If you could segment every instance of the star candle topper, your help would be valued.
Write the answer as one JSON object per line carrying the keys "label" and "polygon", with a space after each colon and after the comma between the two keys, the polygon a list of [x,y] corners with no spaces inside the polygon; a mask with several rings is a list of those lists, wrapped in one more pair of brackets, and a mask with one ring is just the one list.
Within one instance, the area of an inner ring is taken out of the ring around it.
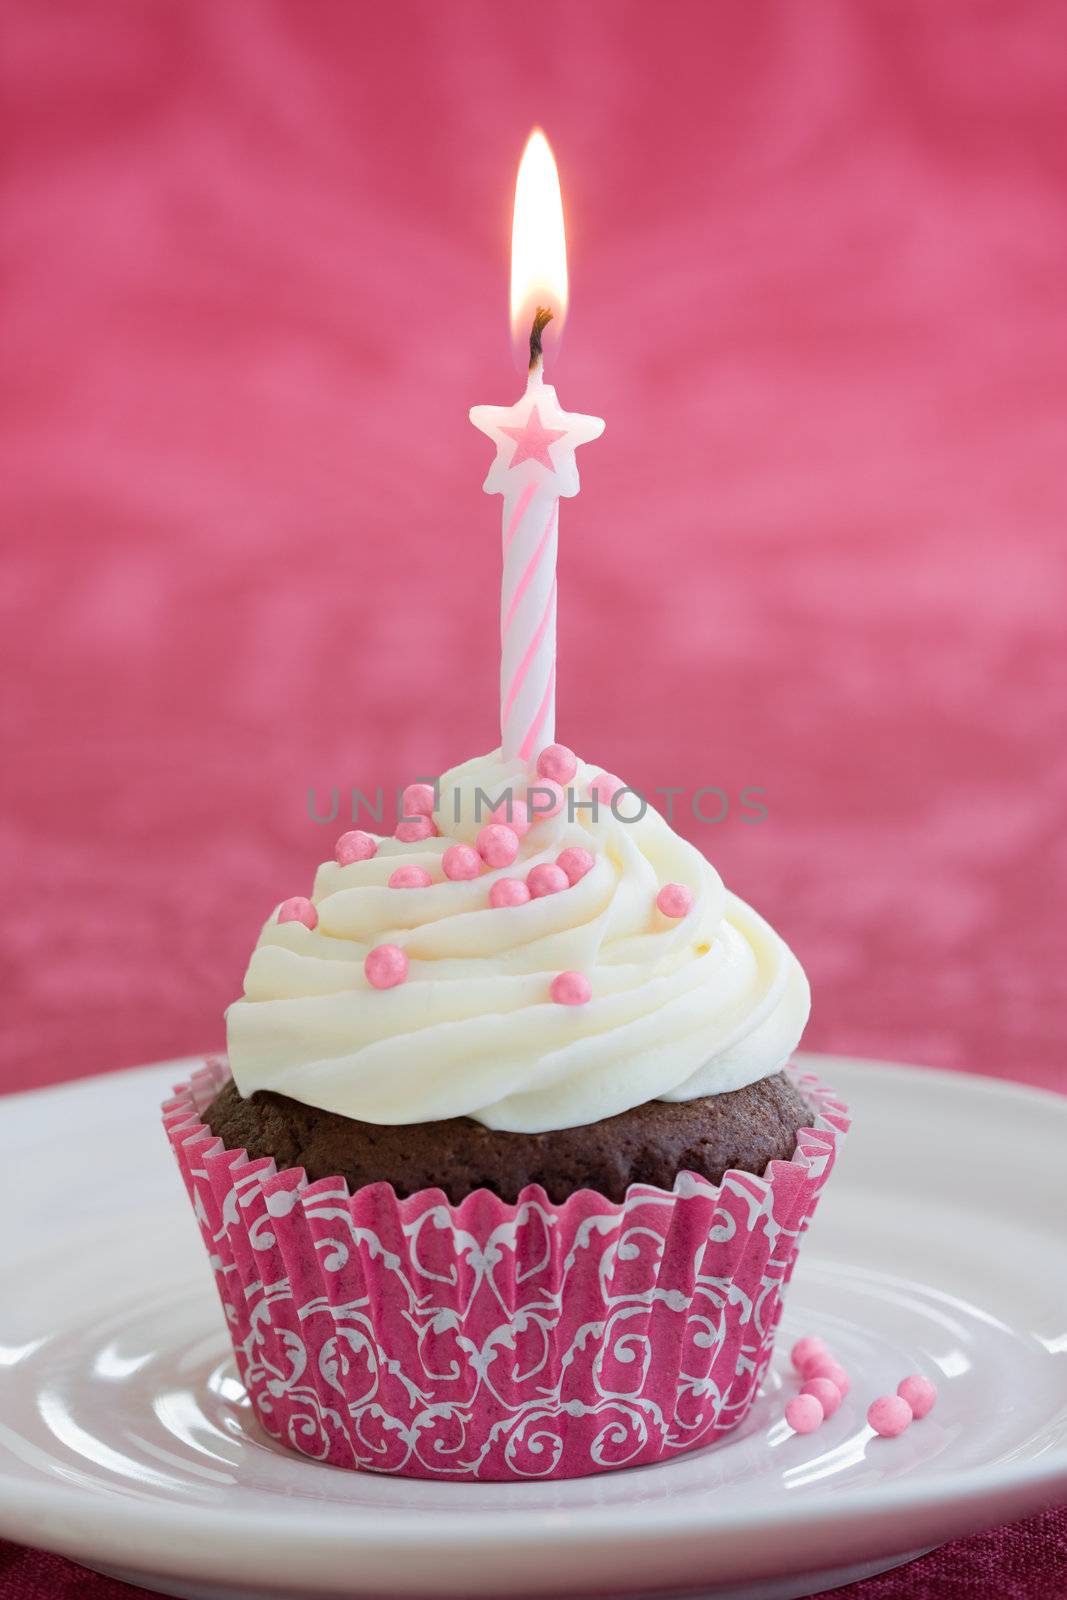
{"label": "star candle topper", "polygon": [[470,421],[494,442],[498,450],[483,486],[486,493],[512,493],[531,483],[557,497],[572,497],[580,491],[575,456],[577,447],[600,436],[605,424],[600,418],[562,411],[553,386],[537,382],[534,375],[524,396],[512,407],[482,406],[471,408]]}

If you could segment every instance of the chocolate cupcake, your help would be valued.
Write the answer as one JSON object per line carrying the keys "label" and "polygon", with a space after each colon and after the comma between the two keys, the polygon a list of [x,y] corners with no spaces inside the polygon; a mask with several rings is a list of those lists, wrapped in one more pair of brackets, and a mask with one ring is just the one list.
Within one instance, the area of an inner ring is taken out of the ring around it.
{"label": "chocolate cupcake", "polygon": [[744,1417],[769,1360],[783,1284],[847,1119],[827,1090],[785,1068],[808,1017],[808,985],[790,949],[748,906],[727,892],[713,867],[631,791],[556,745],[538,770],[494,756],[454,769],[435,790],[413,785],[395,837],[348,833],[317,874],[310,898],[283,902],[264,928],[228,1021],[229,1070],[214,1064],[167,1106],[167,1123],[214,1261],[242,1375],[265,1428],[300,1449],[342,1465],[434,1477],[568,1476],[656,1459],[716,1438]]}
{"label": "chocolate cupcake", "polygon": [[579,1189],[591,1189],[619,1203],[633,1183],[670,1189],[680,1171],[694,1172],[717,1186],[731,1168],[760,1175],[771,1161],[791,1158],[800,1128],[810,1125],[814,1111],[791,1076],[781,1072],[737,1090],[680,1103],[650,1102],[590,1125],[548,1133],[526,1134],[490,1129],[468,1117],[408,1125],[372,1124],[310,1106],[268,1090],[244,1098],[231,1078],[207,1109],[203,1120],[228,1148],[243,1148],[250,1158],[271,1157],[282,1167],[300,1167],[311,1181],[340,1174],[352,1192],[368,1183],[385,1182],[403,1199],[426,1188],[441,1188],[454,1206],[483,1187],[511,1204],[531,1185],[539,1186],[558,1205]]}

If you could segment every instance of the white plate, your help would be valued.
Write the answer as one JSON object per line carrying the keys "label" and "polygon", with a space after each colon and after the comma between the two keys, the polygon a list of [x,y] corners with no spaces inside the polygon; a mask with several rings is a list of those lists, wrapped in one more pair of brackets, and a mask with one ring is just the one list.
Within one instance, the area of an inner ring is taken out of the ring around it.
{"label": "white plate", "polygon": [[[740,1433],[712,1448],[656,1466],[557,1484],[473,1485],[411,1481],[335,1470],[288,1455],[258,1431],[237,1380],[206,1259],[158,1121],[158,1103],[186,1064],[153,1067],[0,1101],[0,1168],[9,1194],[0,1255],[0,1532],[175,1595],[248,1596],[643,1593],[692,1587],[753,1597],[797,1595],[881,1568],[959,1533],[1020,1516],[1067,1494],[1067,1100],[975,1078],[828,1058],[809,1059],[854,1107],[855,1127],[799,1260],[771,1381]],[[812,1329],[825,1335],[853,1372],[854,1391],[834,1418],[811,1437],[793,1437],[781,1419],[791,1339]],[[895,1441],[876,1440],[863,1421],[867,1402],[912,1369],[931,1374],[941,1389],[936,1411]]]}

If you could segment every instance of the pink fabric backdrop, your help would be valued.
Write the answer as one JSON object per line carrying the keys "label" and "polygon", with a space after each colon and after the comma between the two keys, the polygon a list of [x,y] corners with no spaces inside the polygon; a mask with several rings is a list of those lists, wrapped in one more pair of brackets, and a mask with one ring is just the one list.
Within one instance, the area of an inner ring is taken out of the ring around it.
{"label": "pink fabric backdrop", "polygon": [[574,311],[555,376],[564,405],[607,417],[605,438],[582,453],[583,493],[562,515],[559,735],[640,787],[763,787],[769,820],[682,827],[793,942],[813,978],[811,1046],[967,1069],[1064,1089],[1063,896],[1067,889],[1064,611],[1067,75],[1061,2],[709,0],[359,5],[356,0],[96,0],[96,4],[5,5],[2,466],[6,941],[1,1088],[22,1088],[216,1045],[258,924],[281,894],[302,892],[336,832],[308,820],[307,788],[393,786],[496,742],[498,503],[479,494],[488,448],[465,420],[469,404],[516,397],[505,324],[510,189],[528,128],[542,121],[559,156],[569,218]]}

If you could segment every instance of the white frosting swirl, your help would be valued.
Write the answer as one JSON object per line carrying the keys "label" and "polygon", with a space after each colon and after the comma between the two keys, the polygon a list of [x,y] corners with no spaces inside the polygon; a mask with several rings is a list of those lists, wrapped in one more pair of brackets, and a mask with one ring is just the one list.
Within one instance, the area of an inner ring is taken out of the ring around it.
{"label": "white frosting swirl", "polygon": [[[244,995],[227,1012],[229,1057],[240,1092],[273,1089],[307,1104],[370,1122],[402,1125],[467,1114],[491,1128],[535,1133],[589,1123],[655,1099],[682,1101],[738,1088],[780,1070],[800,1038],[810,1008],[807,981],[791,950],[753,910],[726,890],[714,867],[650,808],[638,822],[622,822],[603,804],[595,823],[587,810],[537,821],[522,840],[519,859],[509,868],[464,881],[445,880],[439,860],[448,843],[477,837],[474,792],[523,794],[530,779],[521,763],[504,763],[498,753],[458,767],[442,779],[436,819],[442,835],[413,845],[384,837],[374,858],[342,867],[330,860],[319,868],[313,889],[318,927],[271,919],[263,929],[246,974]],[[574,844],[594,853],[594,868],[572,887],[516,907],[490,908],[488,887],[499,876],[520,876]],[[364,956],[382,942],[400,945],[409,957],[408,980],[390,990],[374,990],[363,973]],[[548,997],[552,977],[564,970],[580,971],[591,981],[592,997],[584,1006],[557,1005]],[[685,884],[694,895],[690,914],[671,921],[655,908],[657,890],[668,881]],[[390,889],[386,881],[399,864],[425,865],[436,881],[426,889]],[[584,801],[597,769],[580,764],[572,789]],[[618,810],[632,816],[638,801],[626,794]]]}

